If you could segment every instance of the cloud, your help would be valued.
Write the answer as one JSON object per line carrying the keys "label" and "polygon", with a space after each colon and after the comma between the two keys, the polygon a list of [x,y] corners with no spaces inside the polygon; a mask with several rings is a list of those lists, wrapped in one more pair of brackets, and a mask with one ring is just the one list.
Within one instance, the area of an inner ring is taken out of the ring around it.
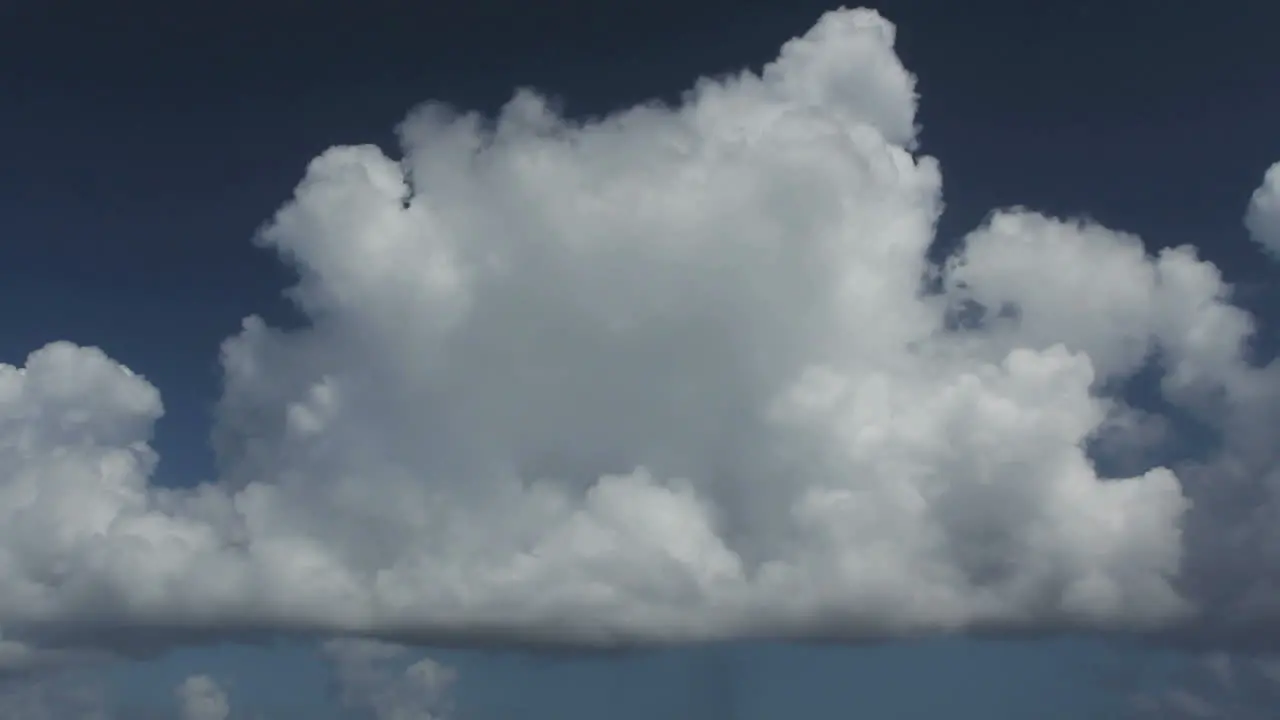
{"label": "cloud", "polygon": [[[535,92],[521,89],[494,119],[426,104],[399,126],[402,158],[369,146],[336,147],[319,156],[259,239],[300,272],[291,296],[311,323],[285,331],[252,317],[221,349],[225,386],[214,431],[220,479],[192,490],[156,487],[150,432],[163,413],[158,390],[99,350],[56,342],[0,374],[0,628],[32,647],[84,647],[143,632],[175,642],[212,633],[298,631],[424,642],[619,644],[766,635],[855,639],[923,632],[1087,629],[1209,633],[1218,638],[1273,638],[1278,616],[1280,459],[1267,429],[1280,417],[1280,369],[1248,358],[1255,318],[1231,304],[1231,286],[1189,246],[1150,255],[1134,235],[1016,207],[996,212],[940,267],[926,258],[943,201],[939,163],[915,152],[915,81],[893,52],[894,27],[873,11],[832,11],[760,72],[698,81],[677,106],[643,104],[591,122],[566,120]],[[1101,473],[1088,449],[1158,443],[1169,406],[1199,418],[1219,434],[1221,447],[1178,467],[1144,466],[1117,478]],[[1160,376],[1161,405],[1142,407],[1122,392],[1148,369]]]}
{"label": "cloud", "polygon": [[227,694],[214,679],[206,675],[191,675],[175,688],[175,697],[179,702],[181,720],[227,720],[230,714],[230,706]]}
{"label": "cloud", "polygon": [[[72,667],[46,667],[8,675],[0,675],[0,716],[8,720],[110,720],[119,716],[114,707],[107,686],[107,677],[95,666]],[[231,715],[227,693],[208,675],[191,675],[173,689],[181,720],[227,720]],[[132,716],[142,713],[150,718],[155,709],[133,707],[128,714]],[[174,717],[169,710],[162,717]]]}
{"label": "cloud", "polygon": [[8,720],[109,720],[114,717],[102,679],[90,673],[63,670],[18,675],[0,676],[0,716]]}
{"label": "cloud", "polygon": [[1256,242],[1275,257],[1280,258],[1280,162],[1276,162],[1266,171],[1262,185],[1252,195],[1245,217],[1245,225]]}
{"label": "cloud", "polygon": [[1213,653],[1189,664],[1157,687],[1133,695],[1130,704],[1133,716],[1139,718],[1173,718],[1189,720],[1208,718],[1223,720],[1264,720],[1274,717],[1277,704],[1280,700],[1280,678],[1270,672],[1276,662],[1272,658],[1236,656],[1224,653]]}
{"label": "cloud", "polygon": [[87,654],[31,646],[29,644],[6,638],[0,633],[0,680],[9,675],[32,672],[51,667],[59,667],[76,662],[91,659]]}
{"label": "cloud", "polygon": [[368,714],[369,720],[442,720],[449,716],[451,708],[450,690],[456,680],[456,671],[429,658],[424,658],[405,664],[407,649],[393,644],[368,640],[339,639],[326,642],[322,649],[333,665],[339,697],[343,707],[349,711]]}

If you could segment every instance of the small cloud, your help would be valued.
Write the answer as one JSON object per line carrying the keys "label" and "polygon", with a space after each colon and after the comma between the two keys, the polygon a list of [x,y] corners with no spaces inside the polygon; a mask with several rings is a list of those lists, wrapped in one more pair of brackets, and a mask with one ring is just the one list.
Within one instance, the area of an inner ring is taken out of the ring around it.
{"label": "small cloud", "polygon": [[174,694],[179,704],[182,720],[227,720],[230,714],[230,707],[227,694],[214,679],[207,675],[194,675],[187,678],[175,688]]}
{"label": "small cloud", "polygon": [[346,708],[371,713],[374,720],[442,720],[447,717],[452,707],[450,691],[457,677],[454,670],[429,658],[421,658],[410,662],[405,659],[412,656],[407,648],[387,643],[362,639],[342,639],[326,642],[322,650],[332,663],[341,703]]}
{"label": "small cloud", "polygon": [[1280,707],[1280,678],[1269,677],[1274,658],[1239,656],[1219,652],[1182,664],[1178,669],[1132,697],[1130,707],[1138,717],[1198,719],[1213,718],[1224,720],[1270,720],[1275,717],[1275,708]]}
{"label": "small cloud", "polygon": [[1265,173],[1262,184],[1252,195],[1245,218],[1245,224],[1253,239],[1276,259],[1280,260],[1280,162],[1272,165]]}
{"label": "small cloud", "polygon": [[110,720],[115,719],[102,678],[92,673],[68,670],[47,670],[9,676],[0,678],[0,718],[7,720]]}

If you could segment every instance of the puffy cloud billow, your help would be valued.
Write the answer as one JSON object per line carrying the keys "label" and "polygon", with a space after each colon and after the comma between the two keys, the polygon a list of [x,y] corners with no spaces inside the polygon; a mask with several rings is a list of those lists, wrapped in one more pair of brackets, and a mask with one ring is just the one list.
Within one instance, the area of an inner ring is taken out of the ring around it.
{"label": "puffy cloud billow", "polygon": [[226,720],[230,715],[230,704],[226,691],[209,675],[193,675],[188,677],[174,689],[174,696],[178,703],[181,720]]}
{"label": "puffy cloud billow", "polygon": [[377,641],[357,639],[340,639],[326,642],[321,649],[332,665],[337,699],[345,710],[373,720],[442,720],[451,716],[452,704],[451,690],[457,679],[457,671],[430,658],[422,658],[406,663],[407,649],[402,646]]}
{"label": "puffy cloud billow", "polygon": [[1280,258],[1280,161],[1267,170],[1263,183],[1252,196],[1245,219],[1245,224],[1256,242],[1275,257]]}
{"label": "puffy cloud billow", "polygon": [[[997,211],[940,266],[927,259],[943,197],[940,163],[916,152],[916,84],[894,53],[894,26],[871,11],[832,11],[760,71],[698,81],[676,106],[645,104],[592,121],[569,121],[534,91],[519,91],[494,119],[427,104],[400,125],[400,159],[369,145],[332,148],[319,157],[259,238],[301,274],[292,296],[310,324],[284,331],[253,317],[222,348],[225,389],[214,430],[219,480],[190,490],[158,487],[149,437],[163,410],[159,390],[97,349],[57,342],[0,371],[0,627],[13,657],[45,647],[92,647],[108,629],[157,637],[282,631],[370,635],[403,642],[622,644],[751,636],[863,638],[946,631],[1074,630],[1192,632],[1215,637],[1271,638],[1280,623],[1280,367],[1249,356],[1255,319],[1231,302],[1231,285],[1190,246],[1149,254],[1137,236],[1018,208]],[[1166,413],[1177,410],[1212,427],[1217,444],[1184,465],[1144,467],[1110,478],[1091,454],[1100,446],[1142,457]],[[1246,222],[1262,245],[1275,248],[1276,170],[1252,201]],[[1146,409],[1126,400],[1125,388],[1154,371],[1162,401]]]}

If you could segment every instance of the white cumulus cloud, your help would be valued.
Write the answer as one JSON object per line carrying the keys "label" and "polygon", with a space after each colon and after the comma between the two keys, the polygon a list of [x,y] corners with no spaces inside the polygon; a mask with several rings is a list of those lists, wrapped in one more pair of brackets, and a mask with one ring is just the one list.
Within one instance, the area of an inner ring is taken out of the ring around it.
{"label": "white cumulus cloud", "polygon": [[445,720],[451,711],[450,691],[457,678],[455,670],[430,658],[422,658],[410,663],[406,662],[407,648],[389,643],[369,640],[338,639],[325,642],[323,649],[333,666],[340,703],[349,711],[368,714],[371,720]]}
{"label": "white cumulus cloud", "polygon": [[[494,119],[427,104],[400,125],[401,156],[370,146],[333,147],[315,160],[260,239],[301,273],[292,295],[311,323],[288,332],[252,318],[222,348],[225,387],[215,430],[220,479],[190,491],[155,487],[150,431],[163,412],[158,390],[98,350],[57,342],[0,373],[0,624],[15,642],[93,645],[120,628],[166,634],[289,629],[423,641],[598,643],[691,640],[747,635],[867,637],[913,632],[1013,629],[1201,629],[1243,634],[1277,627],[1280,571],[1280,456],[1268,430],[1280,416],[1280,366],[1256,366],[1245,354],[1255,319],[1230,303],[1230,284],[1190,246],[1149,255],[1138,238],[1094,224],[1013,208],[994,213],[941,268],[926,259],[943,199],[940,163],[915,151],[915,81],[893,52],[894,26],[870,10],[830,12],[762,71],[697,82],[677,106],[645,104],[585,123],[559,117],[536,92],[521,89]],[[1086,448],[1114,431],[1113,444],[1149,440],[1152,410],[1132,407],[1116,389],[1152,363],[1161,371],[1163,397],[1221,430],[1224,446],[1189,467],[1143,467],[1121,478],[1101,474]]]}
{"label": "white cumulus cloud", "polygon": [[175,688],[175,696],[179,704],[181,720],[227,720],[230,714],[229,699],[224,689],[209,675],[191,675]]}
{"label": "white cumulus cloud", "polygon": [[1252,195],[1245,218],[1245,223],[1254,240],[1275,257],[1280,258],[1280,161],[1270,166],[1265,174],[1262,185]]}

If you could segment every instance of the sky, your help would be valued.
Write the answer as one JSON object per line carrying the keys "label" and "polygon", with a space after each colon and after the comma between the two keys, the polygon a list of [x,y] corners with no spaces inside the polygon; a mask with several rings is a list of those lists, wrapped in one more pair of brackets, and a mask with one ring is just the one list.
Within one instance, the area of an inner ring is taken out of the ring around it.
{"label": "sky", "polygon": [[38,3],[0,1],[0,718],[100,718],[411,720],[526,718],[1255,718],[1280,718],[1280,164],[1280,8],[1245,0],[1217,7],[1138,0],[1066,3],[896,1],[861,9],[816,2],[479,3],[411,10],[394,3]]}

